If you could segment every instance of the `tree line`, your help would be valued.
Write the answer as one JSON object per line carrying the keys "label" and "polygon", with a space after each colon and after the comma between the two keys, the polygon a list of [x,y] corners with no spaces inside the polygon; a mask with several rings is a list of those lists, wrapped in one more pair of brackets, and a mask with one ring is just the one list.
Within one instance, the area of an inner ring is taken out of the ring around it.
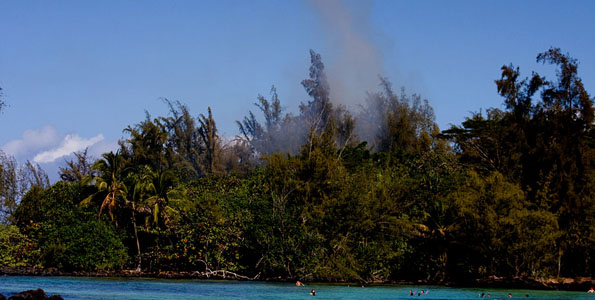
{"label": "tree line", "polygon": [[396,280],[457,281],[494,276],[537,278],[560,276],[592,276],[595,269],[595,176],[595,139],[593,101],[578,75],[578,62],[555,47],[537,56],[537,61],[557,68],[556,77],[550,80],[534,72],[530,78],[522,78],[519,68],[503,65],[501,78],[496,81],[497,91],[504,98],[505,110],[493,108],[471,115],[461,124],[440,132],[431,105],[419,95],[394,90],[389,80],[381,77],[378,91],[368,93],[362,106],[356,113],[332,102],[321,56],[311,50],[310,76],[301,83],[310,97],[295,114],[285,112],[274,86],[269,97],[258,96],[254,111],[238,122],[239,135],[229,141],[219,135],[211,108],[195,117],[182,102],[163,99],[169,115],[153,117],[147,113],[145,120],[126,128],[118,150],[94,159],[84,151],[79,153],[60,170],[60,181],[50,185],[46,174],[35,164],[18,165],[12,157],[0,155],[0,265],[13,267],[30,266],[78,271],[135,269],[141,271],[231,272],[255,278],[375,282]]}

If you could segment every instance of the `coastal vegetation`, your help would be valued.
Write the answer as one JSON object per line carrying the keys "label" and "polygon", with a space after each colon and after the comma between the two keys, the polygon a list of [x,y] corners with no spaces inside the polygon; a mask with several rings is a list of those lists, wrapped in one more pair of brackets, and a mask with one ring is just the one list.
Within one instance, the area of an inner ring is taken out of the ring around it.
{"label": "coastal vegetation", "polygon": [[310,76],[301,83],[310,97],[295,114],[285,112],[276,88],[271,89],[270,97],[257,96],[256,110],[237,122],[239,133],[233,140],[219,135],[212,109],[195,117],[183,103],[164,99],[169,115],[153,117],[148,112],[145,119],[124,129],[118,150],[94,159],[81,151],[61,169],[59,181],[51,185],[43,170],[31,162],[21,166],[11,156],[0,154],[0,266],[54,268],[66,271],[88,271],[134,269],[144,272],[188,272],[240,274],[251,278],[373,282],[397,280],[423,280],[429,282],[461,281],[489,276],[531,278],[593,276],[595,268],[595,192],[595,140],[593,99],[584,88],[578,73],[578,62],[555,47],[537,56],[537,61],[551,66],[556,78],[547,78],[536,73],[524,79],[518,67],[504,66],[495,87],[504,100],[505,109],[491,108],[470,115],[462,124],[440,131],[435,122],[433,109],[422,96],[395,90],[388,79],[379,77],[379,90],[368,93],[360,109],[351,111],[332,100],[321,56],[311,50]]}

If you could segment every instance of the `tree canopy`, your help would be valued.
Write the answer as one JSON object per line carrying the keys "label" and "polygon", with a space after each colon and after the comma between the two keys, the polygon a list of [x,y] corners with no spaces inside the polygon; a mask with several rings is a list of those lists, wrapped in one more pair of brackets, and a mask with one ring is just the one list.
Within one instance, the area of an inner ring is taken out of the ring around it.
{"label": "tree canopy", "polygon": [[145,119],[124,129],[118,151],[106,153],[96,160],[81,151],[60,170],[61,181],[51,185],[42,169],[30,162],[20,167],[14,158],[0,152],[0,261],[7,266],[36,266],[75,270],[112,270],[135,268],[140,271],[191,271],[208,275],[227,274],[257,278],[371,282],[398,280],[422,280],[435,283],[497,276],[531,278],[593,276],[595,250],[595,141],[593,101],[578,75],[578,61],[554,47],[537,56],[537,62],[557,68],[553,79],[535,73],[524,79],[518,66],[504,65],[496,82],[497,92],[502,96],[505,109],[490,108],[470,115],[463,123],[440,132],[430,102],[419,95],[395,90],[387,78],[380,77],[378,91],[368,91],[359,110],[350,111],[333,100],[321,54],[310,51],[309,77],[300,82],[310,98],[301,103],[298,114],[287,113],[276,88],[272,86],[269,98],[257,95],[256,110],[237,122],[239,134],[233,139],[220,136],[212,109],[194,116],[182,102],[163,99],[170,114],[153,118],[147,111]]}

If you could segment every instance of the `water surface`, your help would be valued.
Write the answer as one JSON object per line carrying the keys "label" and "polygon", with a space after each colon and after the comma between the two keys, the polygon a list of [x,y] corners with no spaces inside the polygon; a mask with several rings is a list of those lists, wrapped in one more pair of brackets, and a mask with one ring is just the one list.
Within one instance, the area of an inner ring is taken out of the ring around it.
{"label": "water surface", "polygon": [[[204,280],[174,280],[127,278],[95,278],[61,277],[5,276],[0,276],[0,293],[9,296],[24,290],[41,288],[45,290],[48,295],[59,294],[66,300],[106,300],[110,299],[127,300],[145,300],[160,299],[182,300],[191,299],[195,300],[218,299],[224,300],[239,299],[255,299],[288,300],[311,299],[360,300],[392,300],[405,299],[409,300],[484,299],[508,299],[507,294],[512,293],[514,299],[588,299],[595,300],[595,295],[584,292],[501,289],[455,288],[435,286],[394,286],[350,287],[339,285],[308,284],[304,287],[297,287],[293,284],[287,283],[250,282]],[[409,296],[409,290],[419,291],[423,289],[429,292],[420,296]],[[479,293],[491,294],[491,298],[478,298]],[[310,289],[316,289],[316,298],[309,296]]]}

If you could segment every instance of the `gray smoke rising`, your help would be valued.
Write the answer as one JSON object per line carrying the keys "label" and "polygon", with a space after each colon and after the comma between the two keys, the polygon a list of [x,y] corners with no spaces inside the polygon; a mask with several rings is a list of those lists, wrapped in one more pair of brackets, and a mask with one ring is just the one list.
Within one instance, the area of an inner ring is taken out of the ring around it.
{"label": "gray smoke rising", "polygon": [[[332,113],[337,126],[337,146],[352,145],[366,141],[370,150],[377,151],[387,151],[392,145],[390,126],[399,128],[402,132],[412,135],[419,135],[418,131],[423,131],[426,119],[432,121],[433,116],[426,103],[417,95],[406,96],[404,89],[395,91],[389,79],[385,77],[385,62],[377,41],[384,40],[382,34],[373,28],[372,17],[373,2],[367,1],[330,0],[311,0],[309,4],[320,19],[320,31],[328,44],[314,46],[310,53],[311,62],[309,77],[301,82],[310,97],[300,104],[300,115],[295,116],[290,114],[278,119],[276,123],[265,130],[252,112],[242,121],[237,122],[242,134],[240,138],[249,144],[256,154],[286,153],[297,154],[306,140],[312,126],[324,127],[324,112]],[[260,96],[258,107],[267,117],[269,105],[277,100],[276,90],[273,88],[271,101]],[[324,109],[332,106],[335,109]],[[327,106],[330,101],[333,105]]]}
{"label": "gray smoke rising", "polygon": [[384,65],[383,56],[371,37],[378,34],[372,27],[371,19],[372,1],[354,1],[350,2],[338,0],[310,1],[314,10],[319,16],[324,27],[323,29],[329,40],[331,53],[323,53],[330,87],[331,101],[336,104],[342,104],[353,111],[357,110],[358,106],[363,103],[367,92],[377,90],[379,86],[379,76],[384,76]]}

